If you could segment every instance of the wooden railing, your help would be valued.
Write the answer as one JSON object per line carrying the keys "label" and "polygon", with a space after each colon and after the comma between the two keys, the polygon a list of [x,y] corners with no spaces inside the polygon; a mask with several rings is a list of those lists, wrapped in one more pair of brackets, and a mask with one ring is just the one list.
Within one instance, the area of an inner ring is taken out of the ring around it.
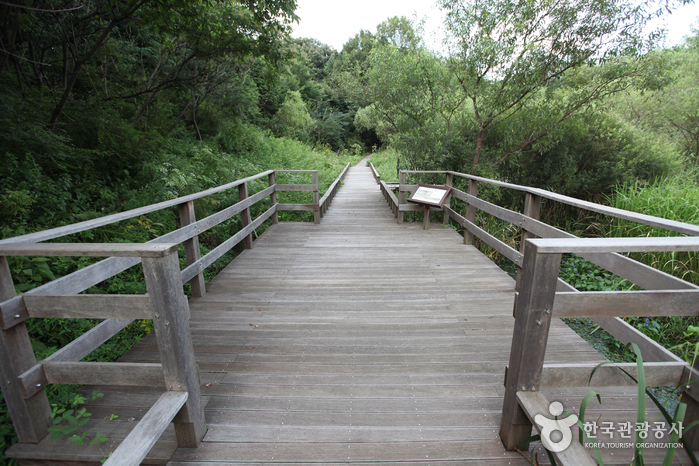
{"label": "wooden railing", "polygon": [[[554,317],[588,317],[623,344],[636,343],[644,358],[647,386],[682,386],[684,395],[681,400],[688,405],[685,425],[699,418],[699,388],[687,383],[699,379],[699,371],[620,318],[635,316],[699,316],[699,287],[620,254],[626,252],[699,251],[699,226],[655,217],[588,202],[539,189],[448,171],[401,171],[399,184],[392,186],[382,181],[372,166],[382,192],[398,221],[402,224],[404,212],[424,210],[420,205],[405,204],[405,194],[416,187],[407,183],[407,176],[414,174],[445,175],[445,185],[452,187],[452,197],[466,202],[465,216],[455,211],[448,202],[444,207],[444,224],[452,219],[465,228],[464,244],[472,244],[474,235],[518,266],[514,309],[515,323],[509,364],[505,376],[506,389],[500,432],[504,444],[510,451],[531,434],[534,416],[541,414],[549,418],[548,403],[539,392],[540,387],[586,387],[597,364],[552,365],[544,363],[550,319]],[[539,221],[542,198],[602,214],[688,235],[657,238],[581,238]],[[558,277],[562,253],[574,253],[639,286],[643,291],[609,292],[580,292]],[[475,224],[477,209],[521,228],[520,250],[516,250]],[[521,213],[495,205],[477,197],[479,182],[524,192],[524,209]],[[594,386],[623,386],[635,383],[620,368],[634,374],[636,364],[619,364],[598,369],[591,381]],[[571,447],[558,455],[561,464],[585,464],[591,458],[575,441]],[[691,449],[699,449],[699,429],[692,429],[685,434],[685,441]],[[468,193],[453,187],[453,180],[458,177],[468,181]],[[391,190],[398,189],[398,198]]]}
{"label": "wooden railing", "polygon": [[[170,422],[174,422],[178,445],[184,447],[198,447],[206,429],[198,375],[189,328],[189,305],[182,285],[188,281],[192,286],[192,295],[198,297],[205,293],[203,270],[239,243],[251,249],[253,232],[267,220],[278,223],[277,211],[308,210],[314,212],[314,222],[319,223],[339,184],[339,177],[320,201],[319,196],[318,171],[309,170],[297,171],[271,170],[247,178],[191,195],[101,218],[0,241],[0,385],[20,444],[35,444],[46,438],[51,421],[51,410],[45,391],[46,384],[92,384],[122,386],[144,386],[162,388],[164,393],[108,460],[106,464],[140,464]],[[178,207],[181,228],[143,244],[39,243],[173,207]],[[152,319],[161,359],[161,364],[109,363],[78,362],[129,324],[135,319]],[[108,257],[101,261],[16,296],[7,256],[43,256]],[[42,361],[36,362],[25,323],[27,318],[78,318],[105,319],[102,323]],[[141,262],[147,290],[146,295],[105,295],[80,293]],[[202,257],[200,253],[198,235],[240,214],[242,229]],[[196,220],[193,201],[238,187],[239,202],[201,220]],[[310,191],[314,195],[312,204],[278,204],[277,193],[281,191]],[[307,185],[276,184],[276,174],[281,172],[310,173],[313,181]],[[250,207],[268,198],[271,206],[255,219],[251,218]],[[248,183],[267,177],[268,187],[254,194],[248,193]],[[184,245],[187,266],[181,271],[177,253],[179,243]],[[12,456],[12,448],[5,454]]]}

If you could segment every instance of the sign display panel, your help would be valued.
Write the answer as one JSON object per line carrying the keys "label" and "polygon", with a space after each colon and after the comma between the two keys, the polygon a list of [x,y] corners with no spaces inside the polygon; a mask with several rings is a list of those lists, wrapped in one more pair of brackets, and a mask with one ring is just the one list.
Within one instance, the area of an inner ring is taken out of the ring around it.
{"label": "sign display panel", "polygon": [[441,186],[425,185],[419,184],[409,196],[408,201],[411,202],[431,206],[442,207],[451,191],[451,187]]}

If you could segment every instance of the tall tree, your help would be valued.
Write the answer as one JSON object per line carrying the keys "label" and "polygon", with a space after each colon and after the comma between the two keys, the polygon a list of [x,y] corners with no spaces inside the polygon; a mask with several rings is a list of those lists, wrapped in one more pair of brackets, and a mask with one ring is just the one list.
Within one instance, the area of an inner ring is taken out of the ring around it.
{"label": "tall tree", "polygon": [[[439,0],[438,5],[447,12],[445,21],[450,51],[450,65],[460,84],[461,92],[472,104],[475,123],[478,129],[472,171],[478,166],[484,139],[491,127],[528,107],[533,100],[541,98],[540,92],[551,87],[570,86],[562,101],[560,93],[547,93],[555,98],[550,107],[556,111],[556,118],[552,113],[532,114],[532,129],[525,139],[512,144],[512,149],[495,163],[501,162],[509,155],[525,148],[546,136],[552,128],[593,101],[630,85],[629,79],[643,73],[645,64],[641,61],[618,58],[624,56],[641,56],[659,34],[644,35],[644,29],[651,18],[659,14],[661,8],[672,9],[671,0],[656,6],[649,0],[641,3],[625,0]],[[588,83],[571,73],[594,64],[604,64],[604,70]]]}

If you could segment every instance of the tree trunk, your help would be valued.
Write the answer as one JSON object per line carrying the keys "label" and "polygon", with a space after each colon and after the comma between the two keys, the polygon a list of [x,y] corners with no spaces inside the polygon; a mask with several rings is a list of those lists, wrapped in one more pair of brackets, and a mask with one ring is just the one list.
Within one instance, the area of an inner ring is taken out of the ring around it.
{"label": "tree trunk", "polygon": [[482,128],[479,133],[477,139],[477,143],[472,167],[471,174],[475,174],[476,168],[478,164],[485,132],[485,128]]}

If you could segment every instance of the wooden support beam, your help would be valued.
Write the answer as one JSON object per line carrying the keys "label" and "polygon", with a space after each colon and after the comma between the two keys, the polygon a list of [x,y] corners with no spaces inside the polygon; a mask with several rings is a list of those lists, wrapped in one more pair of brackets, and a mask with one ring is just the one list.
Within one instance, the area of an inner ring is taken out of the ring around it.
{"label": "wooden support beam", "polygon": [[[273,172],[268,175],[268,183],[270,188],[273,188],[272,192],[269,194],[270,202],[270,206],[275,206],[277,203],[276,180],[276,174],[277,173]],[[279,220],[278,219],[278,214],[275,212],[272,217],[272,224],[278,224]]]}
{"label": "wooden support beam", "polygon": [[120,319],[152,319],[152,312],[149,298],[143,295],[50,295],[24,294],[23,298],[29,317],[34,318],[55,318]]}
{"label": "wooden support beam", "polygon": [[[538,221],[540,216],[542,197],[529,193],[525,193],[525,200],[523,215],[532,219]],[[524,253],[525,244],[527,239],[536,237],[536,235],[525,228],[522,221],[522,227],[520,243],[520,253]],[[521,281],[522,268],[518,265],[515,289],[518,292]]]}
{"label": "wooden support beam", "polygon": [[[39,443],[48,433],[48,428],[52,423],[50,406],[43,386],[32,398],[25,399],[17,377],[35,365],[36,361],[25,324],[23,322],[6,330],[0,330],[0,386],[16,433],[20,443]],[[8,263],[5,257],[0,256],[0,301],[5,301],[16,295]]]}
{"label": "wooden support beam", "polygon": [[38,364],[18,377],[24,397],[29,399],[48,384],[68,384],[91,385],[124,386],[140,386],[160,388],[164,389],[163,371],[161,364],[139,363],[109,363],[65,361],[47,361]]}
{"label": "wooden support beam", "polygon": [[84,243],[19,243],[15,244],[0,244],[0,255],[9,256],[53,256],[76,257],[150,257],[154,258],[163,257],[177,250],[178,244],[174,243]]}
{"label": "wooden support beam", "polygon": [[[473,204],[469,203],[467,207],[466,214],[466,218],[470,223],[475,225],[475,220],[476,208]],[[478,181],[469,179],[469,195],[473,196],[474,198],[477,197],[478,185]],[[473,244],[474,235],[472,231],[467,231],[464,236],[464,244],[471,245]]]}
{"label": "wooden support beam", "polygon": [[168,391],[161,396],[145,415],[132,431],[105,462],[104,466],[139,466],[173,419],[186,403],[188,399],[188,392]]}
{"label": "wooden support beam", "polygon": [[[445,184],[448,188],[452,188],[453,184],[453,174],[449,173],[446,173],[445,178]],[[446,225],[448,224],[450,216],[449,215],[449,211],[446,209],[442,209],[444,210],[443,219],[443,224]],[[449,195],[444,203],[444,207],[450,208],[451,202],[451,195]]]}
{"label": "wooden support beam", "polygon": [[506,449],[513,450],[531,434],[532,425],[517,401],[517,392],[522,391],[538,392],[546,348],[561,255],[537,254],[536,249],[532,247],[531,242],[527,242],[524,255],[521,289],[516,305],[516,314],[503,407],[500,429],[500,436]]}
{"label": "wooden support beam", "polygon": [[398,201],[398,205],[397,224],[403,224],[404,220],[404,216],[403,211],[399,210],[405,203],[405,188],[407,180],[407,176],[405,171],[401,171],[399,179],[400,181],[399,188]]}
{"label": "wooden support beam", "polygon": [[[241,211],[241,224],[243,229],[249,225],[251,221],[250,211],[249,207]],[[248,189],[247,182],[238,186],[239,190],[239,197],[241,201],[245,200],[248,196]],[[244,240],[244,245],[245,249],[253,249],[253,243],[252,232],[246,236]]]}
{"label": "wooden support beam", "polygon": [[68,362],[75,362],[79,361],[90,353],[133,321],[126,319],[108,319],[99,324],[70,343],[48,357],[40,363],[36,364],[19,376],[22,391],[26,399],[32,396],[44,387],[49,382],[46,378],[42,364],[65,361]]}
{"label": "wooden support beam", "polygon": [[[198,235],[196,235],[184,242],[184,246],[187,266],[193,264],[201,258],[201,253]],[[191,224],[196,223],[196,216],[193,201],[188,201],[178,206],[180,221],[180,225],[183,227]],[[206,293],[203,273],[199,273],[192,279],[188,282],[191,287],[193,297],[201,297]]]}
{"label": "wooden support beam", "polygon": [[554,316],[558,318],[599,317],[695,316],[699,315],[699,290],[663,290],[657,291],[579,292],[557,292],[554,307]]}
{"label": "wooden support beam", "polygon": [[[603,386],[637,386],[637,384],[630,376],[637,378],[637,363],[627,363],[607,364],[603,366],[592,363],[584,363],[580,364],[543,364],[541,386],[548,388]],[[689,364],[682,362],[644,362],[644,370],[647,386],[679,386],[683,384],[683,377]],[[589,378],[594,370],[594,377]]]}
{"label": "wooden support beam", "polygon": [[318,171],[313,171],[312,175],[313,195],[313,202],[314,210],[313,208],[314,216],[314,224],[320,224],[319,187],[319,178]]}
{"label": "wooden support beam", "polygon": [[143,258],[144,275],[154,317],[153,322],[164,374],[166,390],[189,392],[188,402],[175,419],[175,429],[179,447],[197,447],[206,431],[206,426],[200,392],[198,369],[195,361],[191,335],[189,329],[189,308],[187,299],[182,290],[183,285],[177,255],[173,253],[163,258]]}
{"label": "wooden support beam", "polygon": [[[553,419],[552,415],[549,410],[550,404],[546,398],[539,392],[520,391],[516,395],[517,401],[526,414],[530,421],[541,435],[543,427],[536,422],[536,416],[542,416],[547,419]],[[564,450],[560,452],[552,452],[558,464],[562,466],[596,466],[597,462],[593,460],[583,446],[573,437],[570,445]]]}

